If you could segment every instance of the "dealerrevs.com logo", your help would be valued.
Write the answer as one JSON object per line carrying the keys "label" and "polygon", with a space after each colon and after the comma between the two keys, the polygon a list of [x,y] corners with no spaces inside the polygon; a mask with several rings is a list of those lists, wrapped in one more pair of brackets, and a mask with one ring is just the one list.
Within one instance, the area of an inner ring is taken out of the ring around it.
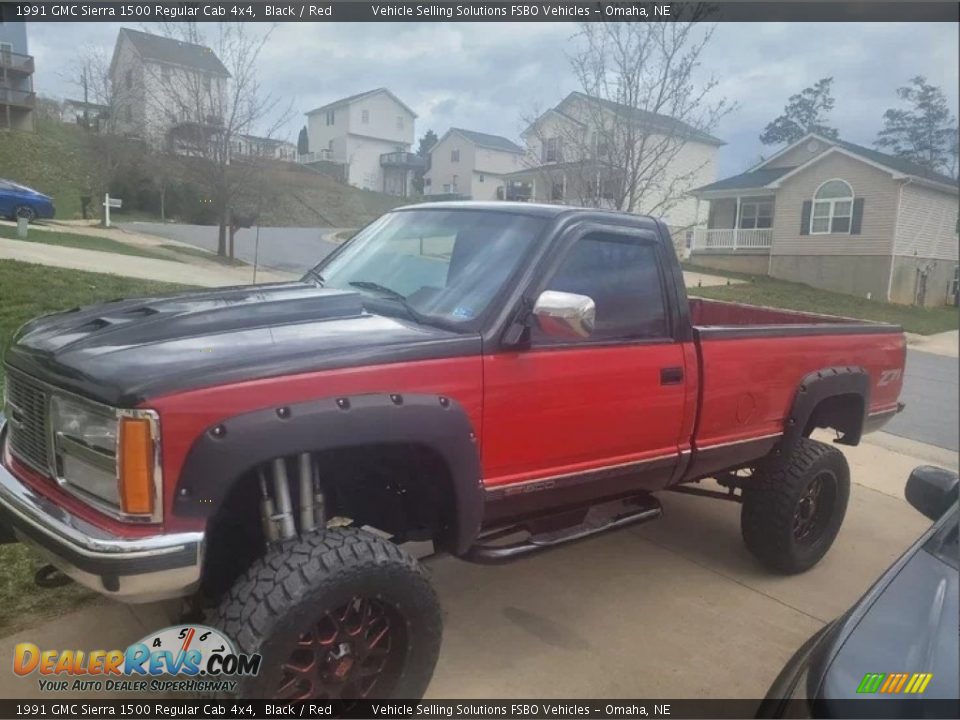
{"label": "dealerrevs.com logo", "polygon": [[231,640],[214,628],[201,625],[183,625],[169,627],[147,636],[123,650],[71,650],[41,649],[33,643],[20,643],[15,646],[13,672],[20,676],[38,675],[39,689],[52,692],[86,690],[145,692],[233,692],[237,684],[235,676],[258,675],[262,658],[259,654],[237,653]]}

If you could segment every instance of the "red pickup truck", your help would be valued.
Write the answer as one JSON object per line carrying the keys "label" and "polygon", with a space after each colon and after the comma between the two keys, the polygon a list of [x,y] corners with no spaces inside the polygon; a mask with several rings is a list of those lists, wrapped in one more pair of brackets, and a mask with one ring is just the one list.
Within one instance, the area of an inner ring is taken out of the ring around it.
{"label": "red pickup truck", "polygon": [[[853,445],[897,412],[905,357],[904,335],[897,326],[688,298],[667,227],[651,218],[602,211],[512,203],[438,203],[402,208],[380,217],[297,282],[202,291],[174,297],[118,301],[42,317],[21,327],[7,353],[0,498],[5,534],[37,546],[62,572],[102,593],[131,603],[190,596],[244,652],[262,653],[264,672],[241,680],[241,695],[281,697],[417,697],[426,689],[439,652],[442,615],[425,573],[401,545],[420,540],[469,561],[496,563],[661,515],[657,490],[699,492],[740,502],[744,544],[767,567],[782,574],[804,571],[824,556],[841,526],[849,493],[849,471],[840,451],[808,438],[815,427],[835,428],[838,442]],[[725,491],[696,486],[704,478],[716,478]]]}

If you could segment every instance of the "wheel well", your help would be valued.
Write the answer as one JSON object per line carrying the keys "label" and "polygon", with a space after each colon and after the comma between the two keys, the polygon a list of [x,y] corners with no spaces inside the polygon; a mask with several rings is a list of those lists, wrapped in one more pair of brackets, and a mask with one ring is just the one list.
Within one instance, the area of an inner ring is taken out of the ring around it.
{"label": "wheel well", "polygon": [[864,411],[864,398],[856,393],[844,393],[824,398],[815,406],[808,419],[803,431],[803,437],[809,437],[816,428],[832,428],[843,434],[844,438],[848,440],[848,444],[858,444],[862,430]]}
{"label": "wheel well", "polygon": [[[456,530],[456,514],[451,473],[440,455],[426,445],[386,443],[328,450],[313,454],[313,462],[318,469],[327,518],[341,517],[351,519],[356,527],[370,526],[388,534],[398,543],[414,540],[432,540],[438,549],[447,549],[454,541]],[[202,593],[211,598],[219,597],[266,550],[267,544],[261,520],[260,495],[257,473],[258,466],[235,480],[216,514],[208,520],[205,565]],[[294,510],[299,507],[298,482],[290,482],[290,489]],[[287,458],[288,468],[293,472],[297,458]]]}

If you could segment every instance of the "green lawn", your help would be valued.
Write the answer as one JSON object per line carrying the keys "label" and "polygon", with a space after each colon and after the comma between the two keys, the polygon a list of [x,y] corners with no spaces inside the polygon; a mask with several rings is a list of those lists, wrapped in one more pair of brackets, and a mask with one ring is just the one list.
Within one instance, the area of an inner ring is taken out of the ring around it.
{"label": "green lawn", "polygon": [[[4,352],[14,332],[26,321],[39,315],[118,298],[167,294],[189,288],[185,286],[69,270],[5,260],[0,260],[0,357]],[[33,582],[33,575],[40,563],[27,548],[19,544],[0,546],[0,637],[47,617],[54,616],[97,596],[74,584],[55,589],[40,589]],[[0,365],[0,388],[3,380],[2,364]]]}
{"label": "green lawn", "polygon": [[[156,259],[171,259],[145,249],[108,238],[81,234],[29,228],[26,242],[31,242],[62,246]],[[0,237],[18,240],[16,228],[6,225],[0,225]]]}
{"label": "green lawn", "polygon": [[956,329],[960,323],[960,314],[955,307],[925,308],[868,300],[864,298],[812,288],[807,285],[772,278],[724,271],[683,263],[685,270],[744,280],[744,284],[710,287],[697,287],[687,289],[690,295],[713,299],[851,317],[898,324],[906,331],[926,335]]}

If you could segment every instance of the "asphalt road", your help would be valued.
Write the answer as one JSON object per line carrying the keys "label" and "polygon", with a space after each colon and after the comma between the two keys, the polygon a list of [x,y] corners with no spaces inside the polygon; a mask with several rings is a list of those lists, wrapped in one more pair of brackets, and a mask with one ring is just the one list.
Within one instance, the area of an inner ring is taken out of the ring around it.
{"label": "asphalt road", "polygon": [[904,383],[901,399],[906,405],[905,410],[883,427],[886,432],[954,451],[960,450],[960,421],[958,417],[958,359],[914,350],[908,350]]}
{"label": "asphalt road", "polygon": [[[313,266],[337,246],[321,239],[324,235],[334,232],[335,228],[260,227],[259,232],[259,248],[256,241],[257,228],[239,230],[235,237],[235,257],[252,264],[256,261],[259,266],[300,274]],[[217,249],[218,227],[210,226],[137,222],[122,225],[128,230],[164,237],[212,251]]]}

